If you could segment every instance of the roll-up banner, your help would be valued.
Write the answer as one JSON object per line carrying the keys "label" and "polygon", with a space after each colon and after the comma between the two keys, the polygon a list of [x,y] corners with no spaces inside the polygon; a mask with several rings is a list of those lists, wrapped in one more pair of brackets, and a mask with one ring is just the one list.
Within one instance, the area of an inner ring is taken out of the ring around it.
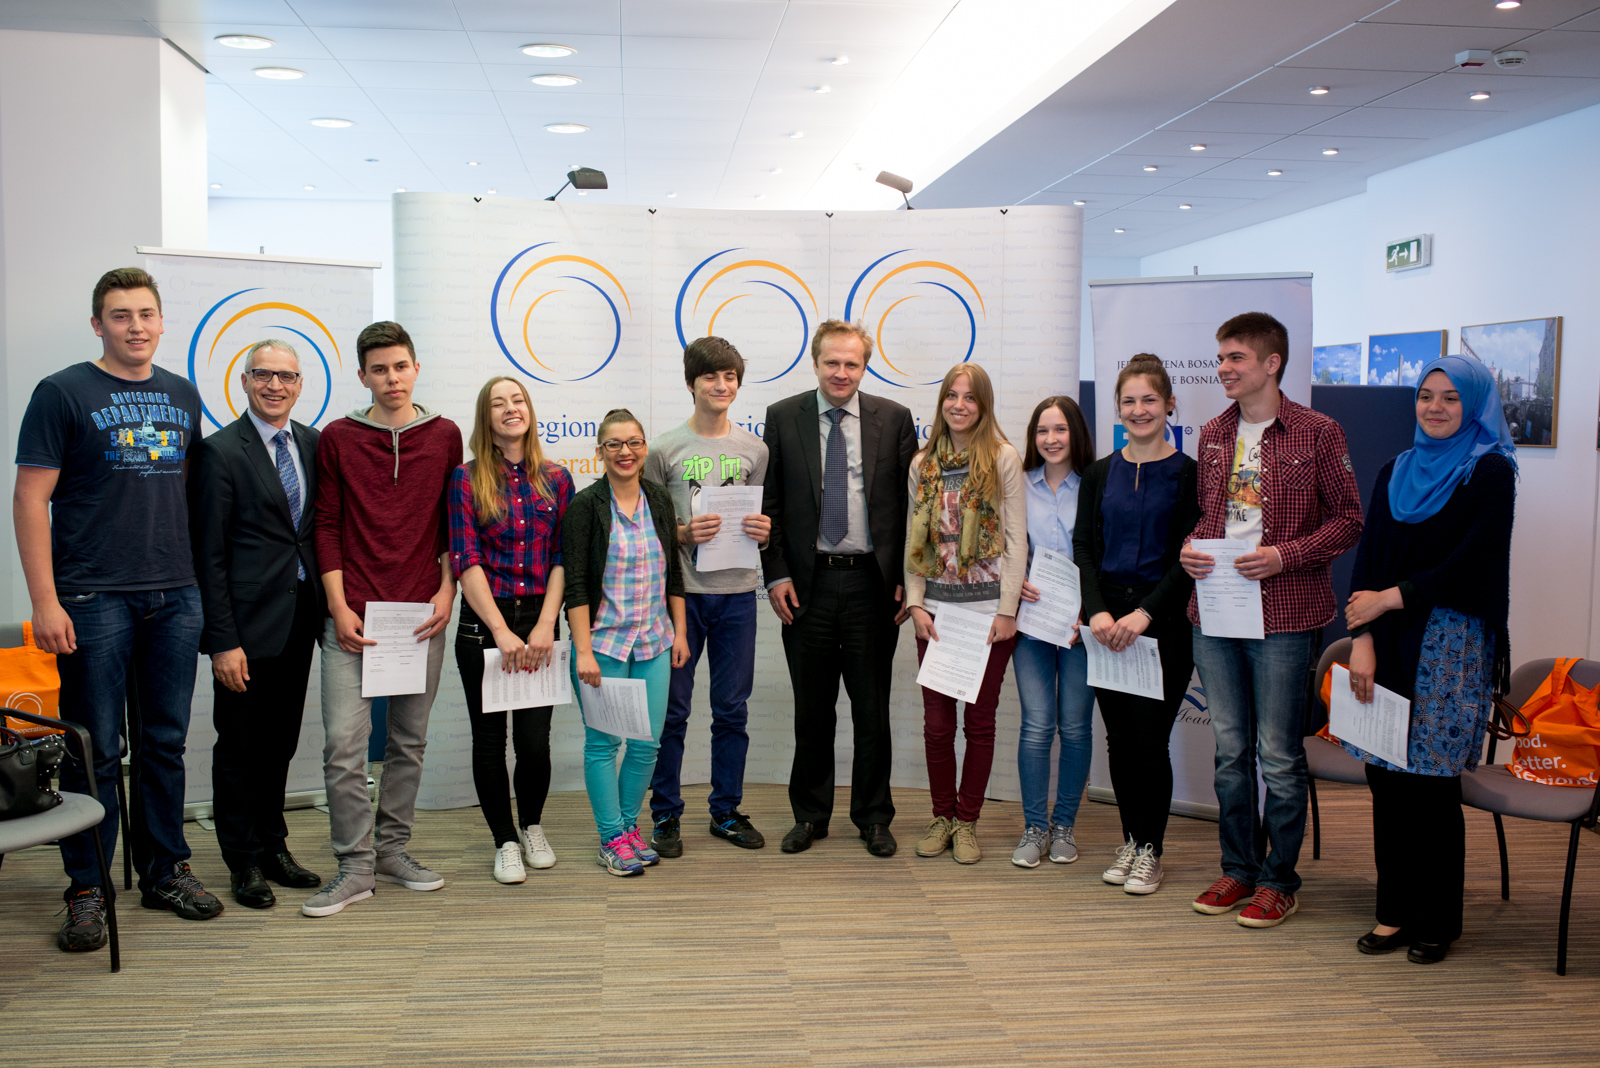
{"label": "roll-up banner", "polygon": [[[1290,273],[1093,280],[1089,282],[1095,355],[1096,439],[1101,455],[1125,444],[1126,434],[1116,418],[1117,406],[1113,391],[1118,373],[1136,353],[1152,353],[1163,359],[1172,380],[1176,407],[1167,427],[1167,439],[1191,456],[1196,456],[1200,427],[1230,406],[1216,373],[1216,329],[1230,317],[1250,310],[1270,313],[1287,327],[1290,350],[1281,385],[1288,398],[1308,406],[1311,402],[1312,326],[1312,274]],[[1196,674],[1183,701],[1171,738],[1174,779],[1173,812],[1216,818],[1214,782],[1215,743],[1203,689]],[[1096,716],[1096,744],[1090,782],[1091,796],[1112,797],[1102,725]]]}
{"label": "roll-up banner", "polygon": [[[241,417],[247,406],[240,384],[243,353],[254,343],[271,337],[289,342],[297,352],[306,381],[292,418],[316,428],[370,402],[370,394],[356,378],[355,337],[372,320],[374,263],[139,247],[145,266],[160,287],[165,330],[155,363],[193,382],[201,395],[203,435],[213,433]],[[216,737],[212,724],[213,692],[209,657],[200,656],[186,752],[186,806],[190,815],[209,816],[212,793],[212,752]],[[292,804],[319,800],[324,787],[322,764],[323,733],[318,684],[320,665],[314,658],[299,746],[289,770],[287,789]]]}

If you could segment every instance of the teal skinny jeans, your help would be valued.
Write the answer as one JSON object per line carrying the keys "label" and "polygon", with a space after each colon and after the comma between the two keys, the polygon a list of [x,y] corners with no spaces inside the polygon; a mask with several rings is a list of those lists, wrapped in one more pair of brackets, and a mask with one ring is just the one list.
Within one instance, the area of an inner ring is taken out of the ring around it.
{"label": "teal skinny jeans", "polygon": [[[671,675],[671,649],[647,661],[621,660],[595,653],[602,677],[644,680],[646,685],[652,740],[628,739],[619,769],[617,755],[625,739],[585,726],[584,768],[586,788],[602,843],[609,842],[635,826],[655,766],[666,713]],[[573,670],[572,682],[575,697],[582,683]]]}

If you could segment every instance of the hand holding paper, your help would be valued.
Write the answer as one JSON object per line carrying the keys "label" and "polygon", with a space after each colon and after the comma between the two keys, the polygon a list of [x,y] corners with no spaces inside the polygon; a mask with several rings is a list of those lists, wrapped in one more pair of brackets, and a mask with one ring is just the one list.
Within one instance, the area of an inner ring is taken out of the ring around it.
{"label": "hand holding paper", "polygon": [[1265,635],[1260,582],[1246,578],[1235,565],[1236,560],[1255,551],[1247,541],[1228,539],[1194,539],[1189,544],[1196,550],[1212,556],[1215,563],[1209,575],[1195,583],[1202,633],[1209,637],[1263,639]]}
{"label": "hand holding paper", "polygon": [[1410,705],[1406,699],[1381,686],[1373,685],[1373,701],[1362,704],[1351,690],[1350,673],[1346,667],[1336,664],[1332,667],[1329,732],[1337,738],[1404,770],[1408,768]]}
{"label": "hand holding paper", "polygon": [[502,654],[498,648],[484,648],[484,667],[482,685],[482,712],[493,712],[524,708],[537,708],[571,703],[572,699],[570,672],[571,644],[568,640],[554,643],[550,665],[534,670],[505,670]]}
{"label": "hand holding paper", "polygon": [[743,530],[743,517],[761,512],[763,488],[759,486],[733,486],[703,487],[699,493],[699,505],[702,515],[715,513],[721,517],[720,527],[710,540],[698,546],[695,558],[695,567],[701,573],[736,568],[755,568],[759,566],[759,545]]}
{"label": "hand holding paper", "polygon": [[971,701],[976,699],[981,688],[992,646],[987,642],[994,617],[935,601],[938,640],[928,642],[917,679],[919,685],[961,700]]}
{"label": "hand holding paper", "polygon": [[1035,549],[1028,582],[1040,591],[1039,601],[1020,603],[1017,615],[1017,631],[1059,646],[1070,647],[1077,638],[1078,619],[1081,609],[1079,570],[1073,560],[1065,555],[1040,547]]}

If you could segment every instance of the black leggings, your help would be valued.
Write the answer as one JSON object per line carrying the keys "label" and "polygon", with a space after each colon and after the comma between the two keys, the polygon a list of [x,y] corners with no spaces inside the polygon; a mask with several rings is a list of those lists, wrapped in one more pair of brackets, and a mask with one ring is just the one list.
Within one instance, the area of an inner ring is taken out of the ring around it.
{"label": "black leggings", "polygon": [[[551,771],[549,742],[553,707],[518,709],[511,712],[519,822],[513,823],[510,798],[511,783],[506,770],[506,711],[482,713],[483,650],[495,647],[489,629],[463,599],[455,645],[456,659],[464,690],[472,734],[472,766],[474,783],[484,817],[498,846],[518,840],[516,827],[539,824],[550,783]],[[496,603],[509,629],[525,640],[540,616],[544,598],[540,596],[496,599]]]}
{"label": "black leggings", "polygon": [[1400,927],[1418,941],[1426,943],[1450,943],[1461,937],[1464,891],[1465,831],[1460,778],[1399,772],[1367,764],[1366,772],[1373,803],[1374,854],[1378,876],[1376,917],[1379,925]]}

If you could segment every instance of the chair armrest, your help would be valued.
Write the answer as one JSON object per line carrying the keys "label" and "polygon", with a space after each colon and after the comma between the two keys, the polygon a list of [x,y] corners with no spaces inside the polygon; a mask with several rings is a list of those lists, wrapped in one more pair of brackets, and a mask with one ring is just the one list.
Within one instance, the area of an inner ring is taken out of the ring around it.
{"label": "chair armrest", "polygon": [[99,799],[95,779],[93,750],[88,731],[79,724],[38,715],[7,707],[3,711],[4,716],[14,718],[59,731],[69,738],[69,750],[75,741],[79,757],[85,765],[88,794],[98,803]]}

